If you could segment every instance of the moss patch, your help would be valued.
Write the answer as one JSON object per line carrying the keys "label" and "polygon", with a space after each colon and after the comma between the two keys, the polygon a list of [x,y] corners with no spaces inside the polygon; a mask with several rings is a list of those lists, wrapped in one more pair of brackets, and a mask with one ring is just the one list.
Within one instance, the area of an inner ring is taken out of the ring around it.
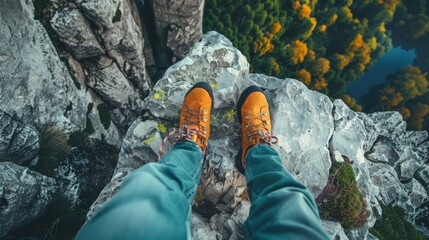
{"label": "moss patch", "polygon": [[164,124],[160,123],[161,124],[158,124],[156,128],[162,133],[166,133],[167,132],[167,128]]}
{"label": "moss patch", "polygon": [[322,218],[337,221],[339,221],[343,227],[347,230],[363,226],[366,222],[367,216],[366,203],[358,188],[352,166],[347,163],[339,163],[335,162],[330,171],[330,175],[327,186],[325,188],[316,200]]}
{"label": "moss patch", "polygon": [[210,85],[212,89],[218,89],[219,85],[218,87],[218,82],[214,82],[209,84]]}
{"label": "moss patch", "polygon": [[162,99],[165,95],[165,93],[161,91],[156,91],[152,96],[153,99],[158,100]]}
{"label": "moss patch", "polygon": [[405,220],[405,214],[403,209],[399,207],[382,206],[382,219],[378,220],[374,226],[368,231],[381,240],[404,240],[408,239],[413,240],[422,240],[426,239],[423,234],[417,231],[413,225]]}
{"label": "moss patch", "polygon": [[111,119],[110,110],[108,106],[106,104],[102,103],[97,106],[97,108],[99,112],[99,117],[101,124],[105,127],[103,128],[107,129],[110,127],[111,123]]}
{"label": "moss patch", "polygon": [[143,141],[144,144],[148,145],[154,142],[155,142],[156,138],[156,134],[154,132],[149,138]]}
{"label": "moss patch", "polygon": [[230,109],[226,111],[224,117],[225,115],[226,120],[229,122],[232,120],[236,113],[234,109]]}

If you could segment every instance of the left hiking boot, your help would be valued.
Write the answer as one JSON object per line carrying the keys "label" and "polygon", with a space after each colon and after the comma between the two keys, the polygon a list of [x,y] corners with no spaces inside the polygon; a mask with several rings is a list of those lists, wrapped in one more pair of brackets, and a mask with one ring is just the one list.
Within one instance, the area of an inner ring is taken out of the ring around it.
{"label": "left hiking boot", "polygon": [[249,148],[258,144],[266,144],[271,145],[277,143],[277,137],[271,135],[272,125],[270,116],[269,105],[266,97],[261,88],[255,86],[247,87],[240,96],[237,105],[237,116],[241,125],[242,139],[242,147],[236,158],[236,167],[240,173],[245,174],[245,155]]}
{"label": "left hiking boot", "polygon": [[201,148],[204,154],[207,147],[208,141],[210,134],[210,118],[213,107],[213,94],[211,86],[205,82],[199,82],[190,89],[185,96],[180,115],[180,130],[179,128],[180,136],[185,139],[196,142]]}

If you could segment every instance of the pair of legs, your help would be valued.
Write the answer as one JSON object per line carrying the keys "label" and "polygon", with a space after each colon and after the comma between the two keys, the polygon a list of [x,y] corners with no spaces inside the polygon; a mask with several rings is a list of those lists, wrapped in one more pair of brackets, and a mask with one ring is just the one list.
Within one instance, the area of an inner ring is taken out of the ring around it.
{"label": "pair of legs", "polygon": [[[198,111],[182,108],[180,125],[185,128],[182,132],[183,138],[177,142],[172,150],[168,153],[157,163],[150,163],[138,169],[125,179],[120,190],[78,234],[76,239],[191,239],[189,219],[190,221],[191,205],[198,186],[209,131],[207,124],[211,110],[199,97],[205,92],[198,92],[193,96],[192,88],[185,98],[184,105],[190,106],[194,104],[204,105]],[[281,159],[275,150],[269,146],[271,128],[265,128],[269,121],[266,112],[256,115],[250,114],[246,109],[246,104],[253,107],[252,102],[246,99],[253,95],[253,101],[259,102],[262,95],[256,96],[255,91],[251,90],[238,100],[242,107],[239,119],[243,124],[243,154],[239,157],[243,164],[238,168],[245,172],[249,196],[252,204],[248,218],[243,227],[246,239],[330,239],[321,226],[318,210],[313,197],[306,187],[295,180],[287,170],[282,166]],[[257,103],[256,109],[263,109]]]}

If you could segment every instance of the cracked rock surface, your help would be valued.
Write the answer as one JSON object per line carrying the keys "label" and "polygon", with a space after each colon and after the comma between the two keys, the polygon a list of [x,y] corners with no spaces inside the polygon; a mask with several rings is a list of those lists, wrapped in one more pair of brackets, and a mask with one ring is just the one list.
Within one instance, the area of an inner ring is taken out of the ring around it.
{"label": "cracked rock surface", "polygon": [[0,237],[4,236],[10,229],[23,226],[43,214],[46,206],[52,197],[56,190],[55,180],[51,178],[44,176],[37,172],[32,171],[25,167],[19,166],[10,162],[0,162],[0,233]]}

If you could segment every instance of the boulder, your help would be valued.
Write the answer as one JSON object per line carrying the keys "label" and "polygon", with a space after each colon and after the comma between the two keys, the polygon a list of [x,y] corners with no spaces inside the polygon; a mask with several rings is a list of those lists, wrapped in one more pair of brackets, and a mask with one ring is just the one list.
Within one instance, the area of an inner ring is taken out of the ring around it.
{"label": "boulder", "polygon": [[87,100],[84,92],[78,89],[63,63],[62,63],[45,30],[39,21],[34,20],[34,9],[31,1],[19,0],[6,0],[5,7],[0,8],[0,86],[0,109],[9,115],[14,117],[24,124],[40,128],[46,124],[55,125],[67,133],[85,128],[85,116]]}
{"label": "boulder", "polygon": [[150,79],[146,72],[145,63],[145,59],[143,52],[145,41],[143,38],[141,18],[136,5],[134,1],[126,0],[97,0],[93,1],[77,0],[77,4],[85,16],[97,27],[93,30],[99,38],[99,42],[106,51],[106,56],[112,59],[117,69],[115,75],[121,75],[131,81],[136,89],[138,89],[141,97],[145,97],[147,94],[151,85]]}
{"label": "boulder", "polygon": [[10,115],[0,110],[0,162],[3,161],[13,162],[19,165],[28,165],[33,159],[37,157],[39,149],[39,136],[38,132],[22,123],[17,119]]}
{"label": "boulder", "polygon": [[69,8],[65,8],[58,11],[51,20],[51,25],[58,35],[62,42],[64,42],[68,49],[73,55],[77,60],[102,55],[104,54],[104,50],[102,49],[95,36],[91,29],[90,24],[80,11],[77,9]]}
{"label": "boulder", "polygon": [[323,220],[322,221],[322,225],[328,234],[331,235],[333,240],[349,240],[349,239],[345,233],[340,223],[331,221]]}
{"label": "boulder", "polygon": [[43,214],[47,205],[51,199],[57,188],[54,179],[44,176],[37,172],[32,171],[25,167],[19,166],[10,162],[0,162],[0,238],[6,234],[9,230],[23,226]]}
{"label": "boulder", "polygon": [[157,59],[157,65],[162,68],[168,67],[178,59],[184,58],[194,44],[200,40],[202,36],[202,20],[203,16],[204,0],[188,0],[179,2],[175,1],[159,0],[150,0],[150,6],[154,16],[157,44],[155,47],[155,55]]}
{"label": "boulder", "polygon": [[112,177],[113,171],[117,163],[118,153],[119,151],[115,147],[97,139],[92,139],[86,143],[72,149],[64,161],[63,160],[56,170],[56,178],[61,193],[69,199],[73,207],[77,207],[81,209],[88,209],[96,199],[103,188],[110,180]]}

